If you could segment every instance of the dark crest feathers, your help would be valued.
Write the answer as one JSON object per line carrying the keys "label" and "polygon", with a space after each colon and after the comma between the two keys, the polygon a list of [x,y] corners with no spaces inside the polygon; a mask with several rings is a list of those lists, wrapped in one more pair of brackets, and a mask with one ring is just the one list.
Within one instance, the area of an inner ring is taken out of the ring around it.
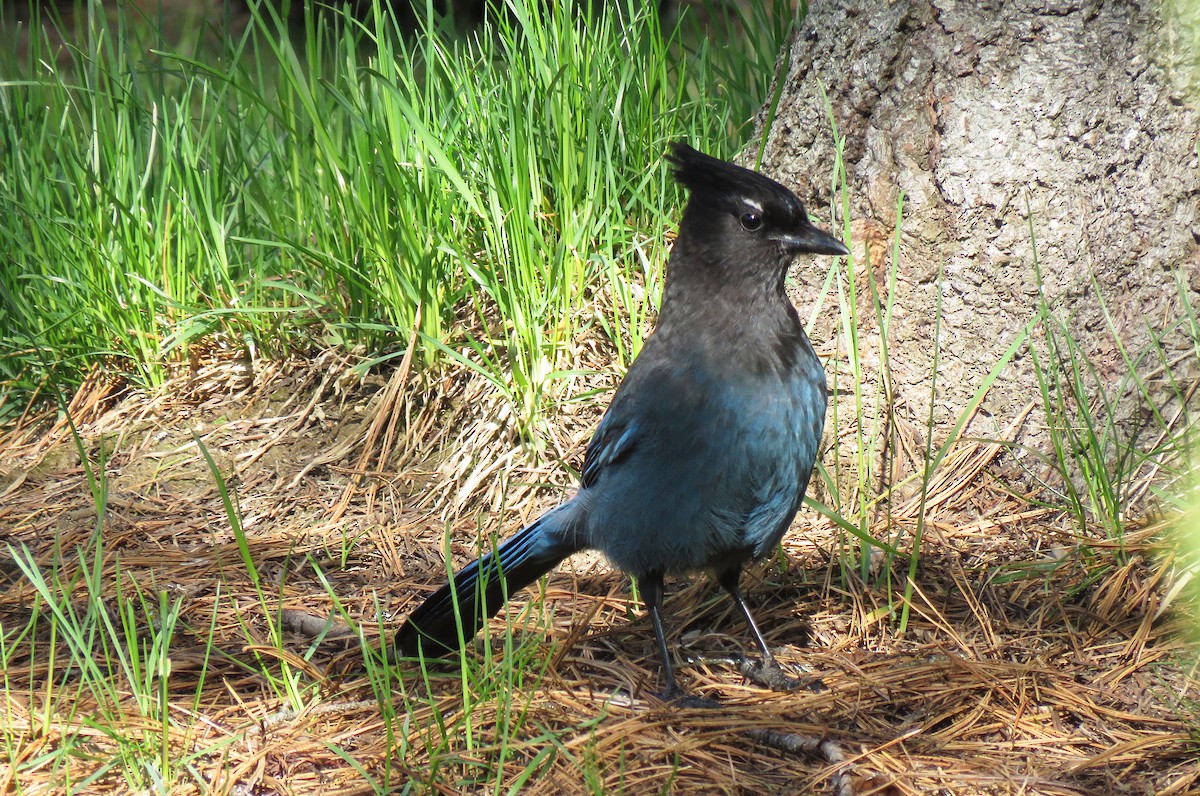
{"label": "dark crest feathers", "polygon": [[779,183],[759,173],[707,155],[681,142],[672,142],[668,159],[674,167],[675,180],[688,189],[696,199],[714,201],[743,197],[755,200],[765,207],[774,205],[788,215],[806,219],[803,205],[793,192]]}

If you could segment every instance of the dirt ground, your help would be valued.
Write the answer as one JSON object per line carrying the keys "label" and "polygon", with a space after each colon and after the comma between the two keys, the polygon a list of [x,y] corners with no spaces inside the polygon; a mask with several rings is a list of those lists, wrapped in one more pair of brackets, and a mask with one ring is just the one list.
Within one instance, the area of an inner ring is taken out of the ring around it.
{"label": "dirt ground", "polygon": [[[656,699],[658,668],[651,628],[623,577],[592,556],[573,559],[548,578],[543,605],[521,594],[509,612],[531,684],[511,684],[483,655],[473,689],[512,688],[520,719],[487,701],[462,723],[463,683],[452,669],[435,670],[426,681],[414,667],[400,663],[384,705],[376,698],[357,643],[315,642],[311,619],[338,616],[334,600],[376,645],[444,575],[444,537],[459,565],[475,554],[477,534],[507,534],[561,497],[571,482],[566,467],[540,464],[507,435],[500,399],[470,377],[416,375],[402,367],[358,381],[345,376],[348,363],[334,352],[282,363],[249,362],[216,348],[155,396],[129,391],[98,376],[77,393],[71,407],[88,459],[106,474],[103,582],[181,601],[181,621],[172,646],[170,748],[179,758],[193,754],[191,778],[170,793],[370,793],[390,764],[394,788],[411,781],[416,792],[481,792],[489,769],[504,763],[503,785],[528,793],[616,792],[935,794],[1183,794],[1200,792],[1200,678],[1184,626],[1179,564],[1163,519],[1135,523],[1122,545],[1074,535],[1066,518],[1007,485],[1003,446],[963,441],[931,484],[911,618],[903,634],[888,604],[899,606],[907,563],[895,562],[892,591],[844,572],[840,562],[847,538],[806,507],[776,558],[749,574],[746,594],[781,661],[820,676],[824,690],[772,693],[750,685],[731,666],[684,665],[680,680],[695,693],[720,700],[720,709],[681,708]],[[42,423],[0,437],[0,541],[29,548],[42,570],[71,578],[97,523],[95,502],[69,428]],[[10,642],[5,733],[17,764],[44,753],[85,724],[91,707],[83,695],[76,710],[45,713],[49,682],[50,617],[40,616],[35,633]],[[747,634],[728,601],[701,578],[670,584],[665,618],[680,656],[741,649]],[[552,450],[541,460],[577,462],[602,405],[578,404],[553,420]],[[271,597],[265,610],[246,571],[218,487],[192,436],[200,437],[235,494],[252,557]],[[6,635],[27,624],[39,606],[29,581],[3,552],[0,621]],[[267,683],[286,663],[312,688],[303,710],[292,710]],[[908,543],[917,521],[917,503],[895,505],[872,531]],[[112,741],[92,732],[90,754],[73,756],[72,780],[97,772],[113,753]],[[27,792],[54,787],[69,772],[40,771],[18,784]],[[89,792],[128,792],[122,778],[101,773]],[[285,612],[283,650],[267,643],[274,610]],[[0,765],[0,793],[16,792],[12,766]],[[396,713],[391,737],[381,716]],[[209,632],[216,652],[204,659]]]}

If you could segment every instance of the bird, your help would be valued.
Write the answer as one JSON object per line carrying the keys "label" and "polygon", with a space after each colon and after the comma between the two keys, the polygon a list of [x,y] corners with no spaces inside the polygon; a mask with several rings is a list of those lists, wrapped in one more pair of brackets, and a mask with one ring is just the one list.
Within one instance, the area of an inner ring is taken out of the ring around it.
{"label": "bird", "polygon": [[667,155],[675,180],[689,192],[667,265],[663,297],[656,325],[620,383],[585,452],[578,491],[460,571],[412,612],[393,640],[401,657],[442,657],[459,652],[515,592],[541,578],[574,552],[597,550],[636,581],[653,628],[667,699],[685,695],[675,676],[661,616],[665,574],[709,573],[735,602],[762,657],[753,667],[765,686],[784,690],[797,682],[785,676],[757,626],[738,585],[744,565],[772,554],[799,510],[817,458],[828,397],[825,373],[784,286],[789,267],[797,254],[847,255],[844,244],[810,222],[803,204],[790,189],[760,173],[702,153],[683,142],[673,142]]}

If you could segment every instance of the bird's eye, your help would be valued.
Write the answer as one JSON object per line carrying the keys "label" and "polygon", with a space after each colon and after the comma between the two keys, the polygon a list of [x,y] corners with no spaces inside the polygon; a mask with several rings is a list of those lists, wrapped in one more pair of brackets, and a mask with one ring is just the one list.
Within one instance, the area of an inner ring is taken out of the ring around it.
{"label": "bird's eye", "polygon": [[754,212],[746,212],[740,216],[740,222],[743,228],[748,231],[753,232],[757,231],[763,227],[763,219],[761,214]]}

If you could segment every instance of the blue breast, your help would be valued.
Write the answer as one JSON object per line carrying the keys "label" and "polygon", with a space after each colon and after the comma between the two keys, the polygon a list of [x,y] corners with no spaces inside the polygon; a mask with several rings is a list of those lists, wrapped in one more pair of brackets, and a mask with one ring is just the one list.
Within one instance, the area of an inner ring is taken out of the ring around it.
{"label": "blue breast", "polygon": [[677,571],[719,568],[768,554],[780,540],[799,507],[817,453],[826,404],[825,379],[807,341],[790,367],[764,369],[751,362],[724,362],[719,369],[701,363],[712,359],[676,355],[671,362],[629,373],[623,390],[629,398],[619,393],[596,436],[609,432],[625,445],[613,447],[602,471],[576,498],[585,505],[585,533],[591,546],[601,549],[615,565],[636,576],[653,571]]}

